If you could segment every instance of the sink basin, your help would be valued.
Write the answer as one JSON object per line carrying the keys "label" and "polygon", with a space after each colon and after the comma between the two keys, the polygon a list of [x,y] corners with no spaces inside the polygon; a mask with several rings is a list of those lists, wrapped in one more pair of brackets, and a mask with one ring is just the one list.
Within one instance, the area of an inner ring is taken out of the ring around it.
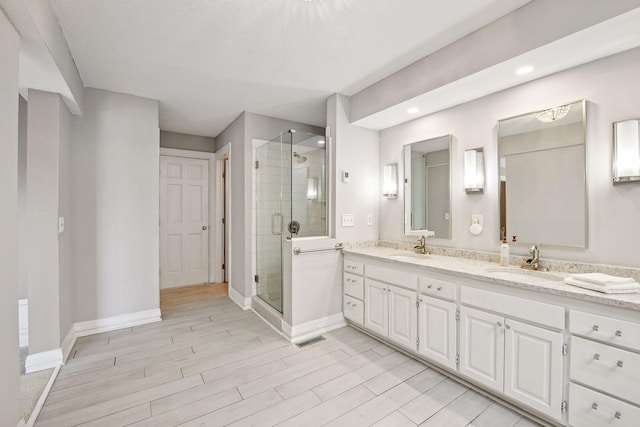
{"label": "sink basin", "polygon": [[429,254],[422,254],[410,252],[406,251],[408,252],[395,253],[388,256],[388,257],[392,259],[403,260],[420,260],[420,259],[424,260],[429,258]]}
{"label": "sink basin", "polygon": [[519,268],[507,267],[497,267],[495,268],[490,268],[486,270],[489,273],[505,278],[510,278],[516,280],[524,278],[522,277],[530,276],[537,277],[553,281],[563,281],[564,277],[555,274],[551,272],[547,272],[534,270],[528,270]]}

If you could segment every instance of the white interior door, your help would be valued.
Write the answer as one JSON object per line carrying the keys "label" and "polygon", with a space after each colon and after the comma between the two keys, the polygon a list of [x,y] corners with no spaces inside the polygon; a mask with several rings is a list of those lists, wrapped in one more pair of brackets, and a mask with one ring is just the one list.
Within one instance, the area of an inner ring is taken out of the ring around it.
{"label": "white interior door", "polygon": [[208,160],[164,156],[160,156],[160,279],[161,289],[208,282],[209,259],[208,252],[209,231],[208,227],[209,209],[209,179]]}

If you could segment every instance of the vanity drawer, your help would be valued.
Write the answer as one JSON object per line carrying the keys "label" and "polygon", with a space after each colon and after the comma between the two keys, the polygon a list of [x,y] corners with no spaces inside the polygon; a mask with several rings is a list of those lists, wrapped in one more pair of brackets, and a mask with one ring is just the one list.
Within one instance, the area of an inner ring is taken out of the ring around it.
{"label": "vanity drawer", "polygon": [[364,321],[364,305],[362,301],[354,298],[344,294],[343,307],[343,311],[344,317],[348,319],[361,325],[363,325]]}
{"label": "vanity drawer", "polygon": [[349,260],[345,260],[344,263],[344,270],[350,273],[361,275],[364,273],[364,264],[362,263]]}
{"label": "vanity drawer", "polygon": [[419,277],[419,289],[422,293],[446,299],[452,300],[456,300],[456,285],[453,283],[437,279],[430,278],[426,277]]}
{"label": "vanity drawer", "polygon": [[626,427],[637,426],[640,418],[640,408],[620,401],[616,399],[578,385],[571,383],[569,391],[569,402],[568,406],[569,418],[569,424],[574,427],[598,427],[607,426]]}
{"label": "vanity drawer", "polygon": [[606,342],[640,351],[640,323],[636,323],[612,318],[583,312],[571,309],[569,319],[569,328],[571,333],[584,336],[593,339]]}
{"label": "vanity drawer", "polygon": [[344,293],[353,297],[360,299],[364,299],[364,292],[363,277],[344,272],[344,277],[343,283],[344,287]]}
{"label": "vanity drawer", "polygon": [[396,285],[413,290],[417,290],[417,276],[418,275],[399,270],[367,264],[366,277],[374,279],[383,282]]}
{"label": "vanity drawer", "polygon": [[570,350],[570,378],[582,383],[635,403],[640,403],[640,355],[604,344],[572,336]]}

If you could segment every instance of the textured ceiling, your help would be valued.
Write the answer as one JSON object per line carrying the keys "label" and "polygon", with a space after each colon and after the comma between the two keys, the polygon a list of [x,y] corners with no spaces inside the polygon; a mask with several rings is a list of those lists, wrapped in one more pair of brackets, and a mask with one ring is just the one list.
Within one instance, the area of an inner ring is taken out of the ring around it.
{"label": "textured ceiling", "polygon": [[54,7],[85,86],[111,90],[160,100],[160,126],[164,130],[216,137],[242,110],[323,126],[326,122],[325,100],[328,95],[337,92],[350,95],[525,4],[530,0],[329,0],[310,2],[297,0],[52,0]]}

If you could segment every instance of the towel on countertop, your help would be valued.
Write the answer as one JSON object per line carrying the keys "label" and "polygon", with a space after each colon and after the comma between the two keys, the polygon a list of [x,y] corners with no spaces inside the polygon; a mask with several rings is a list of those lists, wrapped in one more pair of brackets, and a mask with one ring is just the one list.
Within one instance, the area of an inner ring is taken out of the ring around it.
{"label": "towel on countertop", "polygon": [[640,292],[640,284],[633,282],[629,282],[611,285],[601,285],[581,280],[576,279],[573,277],[569,277],[564,280],[565,283],[575,286],[591,290],[608,294],[632,294]]}
{"label": "towel on countertop", "polygon": [[625,283],[634,283],[634,278],[629,278],[614,276],[602,273],[585,273],[583,274],[572,274],[571,278],[600,285],[613,285]]}

